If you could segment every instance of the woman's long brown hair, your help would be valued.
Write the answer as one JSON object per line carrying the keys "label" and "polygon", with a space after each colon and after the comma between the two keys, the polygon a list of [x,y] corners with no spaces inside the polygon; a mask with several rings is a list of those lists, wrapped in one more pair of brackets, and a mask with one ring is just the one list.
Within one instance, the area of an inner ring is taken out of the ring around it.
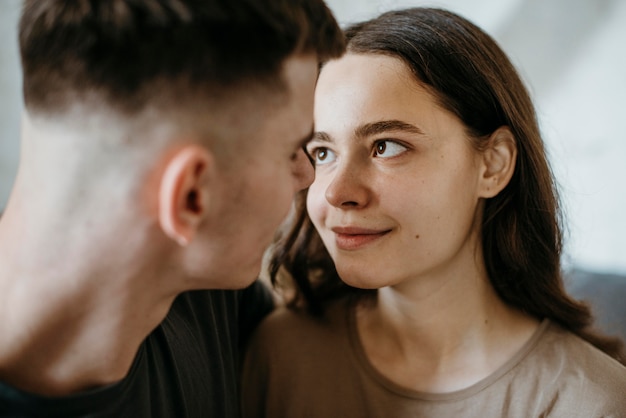
{"label": "woman's long brown hair", "polygon": [[[482,246],[485,264],[491,283],[503,301],[537,318],[548,318],[581,337],[621,362],[626,363],[623,346],[619,339],[603,336],[592,329],[593,318],[589,306],[568,296],[564,288],[561,266],[562,236],[562,221],[556,184],[548,162],[532,101],[519,75],[503,51],[491,37],[467,20],[448,11],[429,8],[414,8],[389,12],[371,20],[351,26],[346,31],[349,52],[365,54],[381,54],[401,59],[413,73],[417,82],[427,87],[439,101],[441,106],[454,114],[464,123],[476,149],[480,150],[491,133],[501,126],[508,126],[515,137],[518,149],[515,172],[508,186],[495,197],[486,200],[482,225]],[[306,213],[305,192],[297,197],[297,211],[292,229],[276,247],[271,264],[271,276],[275,281],[283,270],[292,277],[297,287],[291,305],[305,307],[313,313],[320,313],[327,301],[345,294],[367,295],[374,292],[351,288],[341,281],[331,259]]]}

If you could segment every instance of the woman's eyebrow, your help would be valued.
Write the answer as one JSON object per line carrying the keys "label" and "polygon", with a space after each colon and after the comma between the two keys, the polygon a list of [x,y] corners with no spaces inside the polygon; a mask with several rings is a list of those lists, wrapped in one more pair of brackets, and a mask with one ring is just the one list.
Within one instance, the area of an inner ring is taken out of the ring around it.
{"label": "woman's eyebrow", "polygon": [[325,132],[321,131],[315,131],[312,136],[311,141],[329,142],[333,142],[330,136]]}
{"label": "woman's eyebrow", "polygon": [[[421,135],[426,135],[419,127],[403,121],[397,120],[384,120],[361,125],[355,129],[355,138],[364,138],[387,132],[404,132]],[[323,142],[333,142],[332,138],[325,132],[321,131],[317,131],[313,133],[311,140]]]}
{"label": "woman's eyebrow", "polygon": [[409,123],[398,120],[385,120],[381,121],[369,123],[359,126],[355,131],[355,136],[363,138],[391,131],[396,132],[405,132],[415,134],[424,135],[424,132],[418,127]]}

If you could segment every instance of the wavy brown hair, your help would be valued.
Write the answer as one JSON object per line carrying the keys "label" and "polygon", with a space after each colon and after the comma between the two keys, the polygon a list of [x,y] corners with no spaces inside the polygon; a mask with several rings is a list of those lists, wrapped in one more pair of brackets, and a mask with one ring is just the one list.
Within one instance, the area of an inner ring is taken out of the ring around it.
{"label": "wavy brown hair", "polygon": [[[491,283],[504,302],[537,318],[549,318],[624,363],[626,359],[621,342],[617,339],[606,337],[592,330],[593,319],[589,306],[571,297],[565,292],[560,261],[562,248],[562,221],[556,184],[549,164],[531,98],[516,70],[504,52],[490,36],[469,21],[449,11],[429,8],[414,8],[389,12],[371,20],[353,25],[345,30],[348,52],[364,54],[381,54],[401,59],[412,72],[417,82],[428,87],[443,108],[453,113],[463,122],[475,148],[480,151],[491,134],[499,127],[508,126],[516,140],[518,151],[514,175],[503,191],[485,202],[481,236],[484,261]],[[375,291],[350,288],[340,280],[333,263],[306,212],[306,191],[297,196],[296,212],[291,229],[276,246],[270,267],[272,279],[277,282],[282,271],[288,273],[296,284],[291,305],[305,307],[312,313],[320,313],[328,300],[347,294],[355,294],[363,297]]]}

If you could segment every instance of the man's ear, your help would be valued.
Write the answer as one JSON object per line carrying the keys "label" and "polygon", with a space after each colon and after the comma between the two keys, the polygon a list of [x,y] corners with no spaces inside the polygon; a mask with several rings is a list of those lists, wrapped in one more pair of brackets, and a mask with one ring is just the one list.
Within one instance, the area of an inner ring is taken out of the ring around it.
{"label": "man's ear", "polygon": [[162,175],[159,187],[159,208],[158,213],[160,225],[165,234],[183,246],[190,244],[208,210],[210,188],[208,186],[214,162],[212,156],[208,150],[196,144],[191,144],[179,149],[168,161]]}
{"label": "man's ear", "polygon": [[510,129],[506,126],[502,126],[492,133],[488,141],[488,145],[482,153],[482,166],[480,182],[480,197],[486,198],[490,198],[495,196],[503,190],[509,182],[515,170],[517,153],[517,147],[515,139]]}

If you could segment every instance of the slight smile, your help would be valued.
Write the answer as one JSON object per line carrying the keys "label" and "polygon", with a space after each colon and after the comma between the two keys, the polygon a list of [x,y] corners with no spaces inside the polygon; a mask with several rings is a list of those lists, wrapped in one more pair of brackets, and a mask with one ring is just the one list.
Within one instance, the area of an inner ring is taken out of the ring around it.
{"label": "slight smile", "polygon": [[342,250],[358,250],[378,240],[391,231],[392,230],[377,230],[355,227],[335,227],[330,229],[335,233],[335,241],[338,248]]}

